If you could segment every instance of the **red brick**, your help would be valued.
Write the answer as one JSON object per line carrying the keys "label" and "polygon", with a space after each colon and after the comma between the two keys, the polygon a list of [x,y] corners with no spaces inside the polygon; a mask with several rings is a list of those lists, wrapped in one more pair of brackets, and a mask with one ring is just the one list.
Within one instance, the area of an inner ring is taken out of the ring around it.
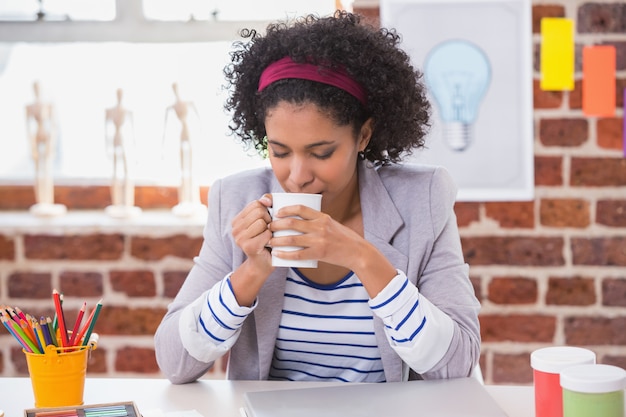
{"label": "red brick", "polygon": [[510,314],[512,315],[481,315],[479,318],[481,326],[481,337],[483,342],[502,342],[507,341],[527,343],[534,342],[549,343],[553,342],[556,329],[556,318],[552,316],[538,314],[534,315]]}
{"label": "red brick", "polygon": [[488,289],[488,299],[497,304],[511,305],[520,304],[531,304],[536,302],[538,296],[537,281],[531,278],[515,277],[494,277],[489,284]]}
{"label": "red brick", "polygon": [[124,239],[123,235],[117,234],[96,234],[90,235],[51,236],[45,235],[24,235],[25,256],[29,259],[64,260],[111,260],[120,259],[122,255],[124,247]]}
{"label": "red brick", "polygon": [[614,227],[626,227],[626,200],[600,200],[597,202],[596,213],[596,222],[603,225]]}
{"label": "red brick", "polygon": [[154,297],[156,294],[156,284],[153,272],[148,270],[115,270],[109,272],[111,285],[114,291],[118,292],[122,292],[131,297]]}
{"label": "red brick", "polygon": [[131,241],[131,253],[134,257],[145,260],[155,260],[162,259],[167,256],[172,256],[187,259],[191,259],[198,254],[202,244],[203,239],[200,237],[191,237],[183,235],[177,235],[164,238],[133,237]]}
{"label": "red brick", "polygon": [[103,295],[103,278],[101,273],[97,272],[87,272],[65,271],[60,273],[60,291],[65,295],[79,298],[100,297]]}
{"label": "red brick", "polygon": [[540,203],[540,221],[542,225],[550,227],[564,228],[568,227],[577,228],[584,228],[590,225],[590,205],[589,201],[578,199],[542,199]]}
{"label": "red brick", "polygon": [[604,355],[601,360],[597,362],[600,363],[610,365],[617,366],[623,369],[626,369],[626,356],[606,355]]}
{"label": "red brick", "polygon": [[165,297],[174,298],[179,291],[188,274],[188,271],[167,271],[163,273],[164,288],[163,295]]}
{"label": "red brick", "polygon": [[595,304],[596,300],[596,294],[593,278],[577,277],[561,278],[563,277],[549,277],[548,290],[546,296],[546,305],[562,305],[583,306]]}
{"label": "red brick", "polygon": [[602,305],[613,307],[626,307],[626,278],[606,278],[602,280]]}
{"label": "red brick", "polygon": [[551,90],[547,91],[540,88],[540,80],[533,80],[533,105],[534,109],[553,109],[560,108],[563,102],[563,91],[553,91]]}
{"label": "red brick", "polygon": [[96,333],[107,335],[130,335],[134,336],[145,335],[153,335],[166,312],[166,308],[133,308],[129,307],[103,304],[96,326]]}
{"label": "red brick", "polygon": [[573,110],[577,110],[582,109],[582,80],[575,80],[574,90],[569,92],[569,108]]}
{"label": "red brick", "polygon": [[151,187],[139,186],[135,188],[135,204],[143,208],[150,209],[169,208],[175,206],[178,202],[178,191],[177,187]]}
{"label": "red brick", "polygon": [[597,138],[598,146],[605,149],[609,149],[622,150],[623,144],[623,118],[603,118],[597,120]]}
{"label": "red brick", "polygon": [[541,34],[541,19],[546,18],[560,18],[565,17],[565,8],[561,5],[554,4],[542,5],[534,4],[532,7],[532,34]]}
{"label": "red brick", "polygon": [[584,119],[563,118],[559,119],[544,119],[539,120],[539,139],[543,145],[548,146],[571,147],[580,146],[588,140],[588,121]]}
{"label": "red brick", "polygon": [[107,350],[100,347],[98,347],[89,353],[89,357],[87,367],[87,375],[88,377],[93,374],[104,374],[108,372],[106,358]]}
{"label": "red brick", "polygon": [[572,186],[626,186],[626,159],[622,158],[572,158],[571,165],[571,175],[570,182]]}
{"label": "red brick", "polygon": [[557,266],[564,265],[563,250],[564,243],[562,238],[552,237],[548,238],[519,236],[506,236],[502,237],[470,237],[462,238],[462,243],[465,259],[470,265],[507,265],[530,266]]}
{"label": "red brick", "polygon": [[457,222],[459,227],[464,227],[469,226],[471,223],[480,221],[480,203],[457,202],[454,207],[455,212],[457,217]]}
{"label": "red brick", "polygon": [[34,299],[48,299],[52,300],[51,296],[52,292],[51,273],[20,272],[9,275],[7,284],[9,297],[13,298]]}
{"label": "red brick", "polygon": [[607,237],[603,238],[572,238],[571,247],[573,262],[574,265],[622,266],[626,266],[626,237]]}
{"label": "red brick", "polygon": [[111,204],[110,190],[110,186],[100,186],[91,185],[87,186],[55,186],[55,202],[66,205],[70,209],[102,209]]}
{"label": "red brick", "polygon": [[616,107],[621,108],[625,107],[624,106],[623,93],[626,88],[626,78],[617,78],[616,81]]}
{"label": "red brick", "polygon": [[15,243],[14,239],[6,236],[0,235],[0,259],[5,260],[13,260],[15,257]]}
{"label": "red brick", "polygon": [[486,213],[487,217],[497,220],[501,228],[534,228],[534,201],[529,202],[503,202],[485,203]]}
{"label": "red brick", "polygon": [[580,346],[589,345],[593,346],[602,345],[626,345],[626,317],[622,317],[610,318],[593,316],[595,317],[569,317],[564,320],[564,325],[565,343],[569,345],[576,345]]}
{"label": "red brick", "polygon": [[26,210],[36,202],[33,186],[6,185],[4,186],[0,186],[0,210]]}
{"label": "red brick", "polygon": [[529,384],[533,382],[533,372],[530,366],[530,354],[526,353],[520,354],[494,354],[493,359],[493,368],[492,373],[493,383],[498,384]]}
{"label": "red brick", "polygon": [[540,186],[558,186],[563,185],[563,170],[562,157],[558,156],[557,157],[549,156],[535,156],[534,169],[535,167],[535,185]]}
{"label": "red brick", "polygon": [[21,348],[18,347],[17,342],[14,343],[15,346],[11,348],[10,353],[10,357],[17,376],[29,376],[28,366],[25,355]]}
{"label": "red brick", "polygon": [[606,3],[597,3],[589,2],[579,6],[576,20],[578,33],[621,33],[626,32],[626,4],[614,3],[616,4]]}
{"label": "red brick", "polygon": [[115,363],[115,372],[153,373],[159,372],[154,350],[149,348],[125,347],[117,351]]}

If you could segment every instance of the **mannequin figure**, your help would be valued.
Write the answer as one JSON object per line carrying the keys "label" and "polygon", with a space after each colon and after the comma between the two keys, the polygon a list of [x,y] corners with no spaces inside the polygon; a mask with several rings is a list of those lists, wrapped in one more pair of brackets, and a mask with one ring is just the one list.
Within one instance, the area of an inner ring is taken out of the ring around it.
{"label": "mannequin figure", "polygon": [[34,162],[36,175],[34,188],[36,204],[30,207],[30,212],[38,216],[54,216],[66,213],[66,206],[54,203],[53,164],[55,152],[57,129],[53,105],[42,101],[40,94],[40,86],[38,82],[34,82],[33,87],[35,99],[33,103],[26,106],[26,113],[27,131],[31,147],[31,151]]}
{"label": "mannequin figure", "polygon": [[[200,203],[200,192],[198,187],[194,185],[192,169],[192,147],[188,116],[190,109],[198,119],[199,115],[193,102],[183,101],[180,99],[177,82],[172,85],[176,101],[166,110],[165,121],[167,127],[169,116],[172,111],[176,116],[180,124],[180,134],[179,138],[181,173],[181,182],[179,186],[178,193],[179,203],[171,209],[175,215],[183,217],[206,213],[206,206]],[[163,143],[165,143],[167,130],[164,127],[164,132]]]}
{"label": "mannequin figure", "polygon": [[129,141],[132,134],[133,116],[131,112],[122,106],[122,102],[123,90],[117,89],[117,102],[115,106],[105,110],[105,126],[106,144],[107,152],[112,152],[113,162],[113,173],[111,189],[111,196],[112,204],[105,209],[107,213],[113,217],[121,218],[132,217],[139,214],[142,210],[138,207],[134,206],[134,185],[129,174]]}

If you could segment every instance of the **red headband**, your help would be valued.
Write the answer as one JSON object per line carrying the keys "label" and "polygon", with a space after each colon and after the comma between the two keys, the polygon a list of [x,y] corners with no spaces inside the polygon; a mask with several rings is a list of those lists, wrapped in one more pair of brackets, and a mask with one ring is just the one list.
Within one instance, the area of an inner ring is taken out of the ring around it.
{"label": "red headband", "polygon": [[308,63],[297,63],[287,56],[267,66],[260,76],[258,91],[260,92],[273,82],[283,79],[294,78],[314,81],[334,86],[347,92],[359,100],[365,107],[367,103],[367,95],[365,90],[362,85],[348,75],[346,71],[342,69],[334,69],[322,67]]}

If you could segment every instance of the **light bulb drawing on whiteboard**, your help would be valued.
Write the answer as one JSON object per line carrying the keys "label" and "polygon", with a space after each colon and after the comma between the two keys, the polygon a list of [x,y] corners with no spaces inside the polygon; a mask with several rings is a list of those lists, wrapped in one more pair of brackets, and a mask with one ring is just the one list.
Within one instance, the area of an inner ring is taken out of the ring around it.
{"label": "light bulb drawing on whiteboard", "polygon": [[491,80],[491,66],[485,53],[477,46],[469,41],[461,40],[447,40],[435,46],[426,57],[424,65],[424,77],[430,93],[434,96],[434,100],[437,106],[443,126],[444,139],[450,148],[455,151],[465,151],[473,140],[473,127],[478,115],[478,110],[487,90]]}

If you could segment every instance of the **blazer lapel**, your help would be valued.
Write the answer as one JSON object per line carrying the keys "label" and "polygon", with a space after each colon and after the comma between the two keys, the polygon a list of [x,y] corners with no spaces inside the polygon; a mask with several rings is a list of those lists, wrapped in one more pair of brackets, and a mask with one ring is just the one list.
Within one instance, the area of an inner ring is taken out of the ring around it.
{"label": "blazer lapel", "polygon": [[263,320],[255,319],[256,331],[258,340],[259,370],[259,377],[262,381],[268,379],[273,356],[276,339],[280,322],[283,304],[281,300],[285,290],[287,272],[288,268],[277,268],[268,278],[266,282],[261,289],[258,296],[258,305],[255,311],[255,317],[262,317]]}
{"label": "blazer lapel", "polygon": [[[405,224],[395,204],[383,183],[376,169],[367,167],[365,162],[361,162],[359,168],[360,197],[366,239],[375,245],[396,268],[407,271],[408,265],[408,257],[392,246],[393,238]],[[374,315],[374,328],[379,348],[387,382],[403,381],[403,362],[389,344],[382,320]]]}

